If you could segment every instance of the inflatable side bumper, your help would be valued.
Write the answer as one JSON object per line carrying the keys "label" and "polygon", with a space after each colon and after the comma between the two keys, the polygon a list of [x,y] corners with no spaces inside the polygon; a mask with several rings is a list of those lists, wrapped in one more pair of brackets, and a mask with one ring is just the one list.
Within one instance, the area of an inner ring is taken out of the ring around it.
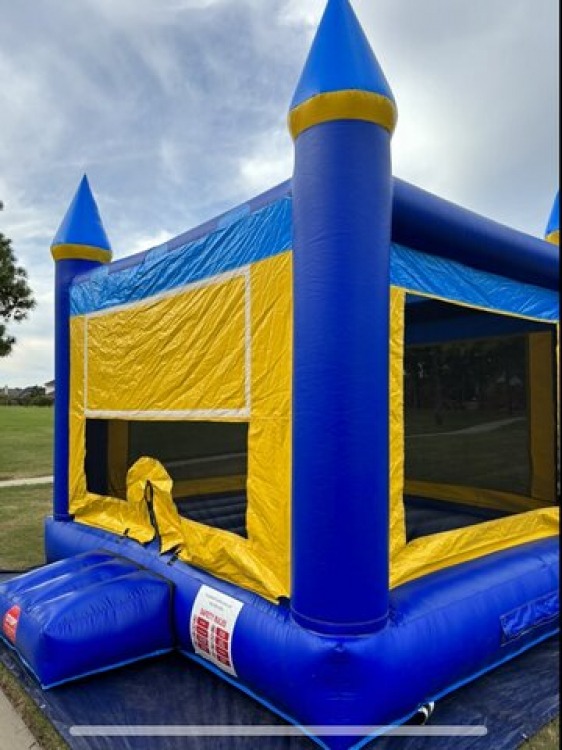
{"label": "inflatable side bumper", "polygon": [[[372,727],[404,722],[423,704],[438,697],[507,660],[558,630],[558,538],[550,538],[501,552],[433,574],[391,591],[391,612],[387,626],[373,636],[327,638],[296,625],[287,606],[275,606],[261,598],[175,560],[172,555],[159,555],[154,545],[146,547],[113,534],[79,524],[48,520],[46,529],[47,549],[50,561],[100,547],[126,557],[170,579],[175,585],[174,623],[179,648],[296,723],[309,728],[328,725]],[[230,666],[217,660],[215,651],[198,644],[194,621],[199,613],[202,590],[237,610],[228,624]],[[346,748],[358,743],[357,738],[325,737],[323,743],[332,748]]]}
{"label": "inflatable side bumper", "polygon": [[134,563],[105,552],[88,552],[30,572],[0,585],[0,615],[2,619],[1,635],[4,641],[14,648],[44,688],[171,650],[174,645],[171,623],[172,601],[172,587],[169,582]]}

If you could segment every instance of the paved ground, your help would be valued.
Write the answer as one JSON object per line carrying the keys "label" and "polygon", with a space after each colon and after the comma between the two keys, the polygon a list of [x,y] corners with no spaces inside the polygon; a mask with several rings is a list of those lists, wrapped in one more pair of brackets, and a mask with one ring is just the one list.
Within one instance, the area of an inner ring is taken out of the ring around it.
{"label": "paved ground", "polygon": [[0,691],[0,750],[40,750],[39,746],[22,720],[3,693]]}
{"label": "paved ground", "polygon": [[52,484],[53,480],[53,476],[42,476],[44,477],[27,478],[23,478],[8,480],[4,480],[0,481],[0,489],[5,488],[13,487],[28,486]]}

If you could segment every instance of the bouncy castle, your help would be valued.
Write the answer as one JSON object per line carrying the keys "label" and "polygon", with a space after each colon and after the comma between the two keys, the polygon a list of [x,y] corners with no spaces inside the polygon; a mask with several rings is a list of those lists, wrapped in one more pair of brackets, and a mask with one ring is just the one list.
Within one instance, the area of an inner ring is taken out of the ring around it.
{"label": "bouncy castle", "polygon": [[112,262],[110,244],[85,177],[51,246],[56,266],[56,412],[54,510],[45,530],[48,565],[0,586],[2,634],[45,688],[175,648],[255,698],[329,748],[359,747],[387,726],[405,723],[423,707],[556,633],[558,626],[558,455],[557,392],[559,215],[556,201],[544,241],[500,225],[392,177],[390,153],[398,106],[348,0],[329,0],[290,108],[289,125],[295,148],[294,178],[230,212],[146,252]]}

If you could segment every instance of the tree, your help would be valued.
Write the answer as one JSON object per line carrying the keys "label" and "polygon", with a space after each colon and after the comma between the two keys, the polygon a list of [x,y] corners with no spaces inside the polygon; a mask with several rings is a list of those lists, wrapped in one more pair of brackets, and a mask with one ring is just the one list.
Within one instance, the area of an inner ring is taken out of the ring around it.
{"label": "tree", "polygon": [[[0,231],[0,357],[10,355],[16,338],[8,334],[6,324],[13,322],[17,323],[26,319],[29,311],[35,307],[35,301],[27,281],[27,273],[25,269],[18,265],[11,246],[11,241]],[[0,211],[4,208],[0,200]]]}

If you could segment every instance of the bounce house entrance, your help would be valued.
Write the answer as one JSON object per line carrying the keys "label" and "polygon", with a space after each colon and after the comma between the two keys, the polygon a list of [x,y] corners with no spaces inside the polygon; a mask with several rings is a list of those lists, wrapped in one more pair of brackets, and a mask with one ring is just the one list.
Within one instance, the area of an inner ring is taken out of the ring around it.
{"label": "bounce house entrance", "polygon": [[552,325],[488,312],[408,294],[405,317],[404,368],[404,424],[405,462],[404,500],[407,540],[463,528],[556,503],[555,367],[556,329]]}
{"label": "bounce house entrance", "polygon": [[127,471],[142,456],[154,457],[165,467],[173,482],[173,499],[180,515],[184,518],[215,528],[231,532],[245,538],[247,534],[246,516],[247,502],[248,424],[244,422],[95,420],[86,421],[86,479],[89,492],[126,500]]}

